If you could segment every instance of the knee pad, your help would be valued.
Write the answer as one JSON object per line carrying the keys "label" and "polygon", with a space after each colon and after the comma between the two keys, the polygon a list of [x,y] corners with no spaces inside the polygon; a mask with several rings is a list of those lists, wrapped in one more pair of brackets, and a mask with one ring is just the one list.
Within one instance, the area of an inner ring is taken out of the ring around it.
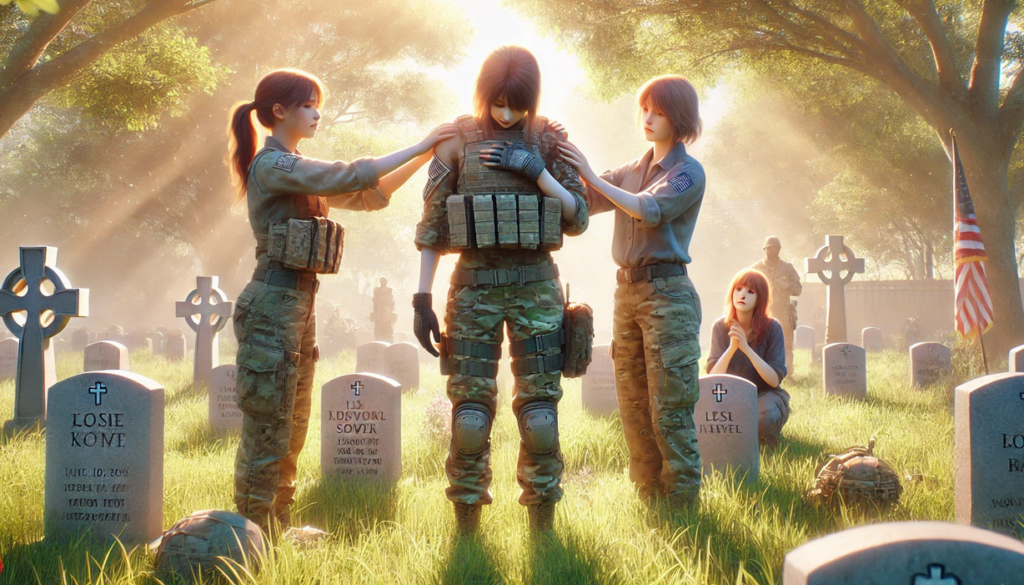
{"label": "knee pad", "polygon": [[453,441],[457,451],[463,455],[475,455],[481,453],[488,443],[492,420],[490,412],[485,406],[475,403],[465,403],[454,409],[452,429],[453,435]]}
{"label": "knee pad", "polygon": [[527,404],[521,409],[518,419],[521,437],[527,452],[533,454],[544,454],[552,452],[558,445],[557,411],[554,403],[543,401],[538,401]]}

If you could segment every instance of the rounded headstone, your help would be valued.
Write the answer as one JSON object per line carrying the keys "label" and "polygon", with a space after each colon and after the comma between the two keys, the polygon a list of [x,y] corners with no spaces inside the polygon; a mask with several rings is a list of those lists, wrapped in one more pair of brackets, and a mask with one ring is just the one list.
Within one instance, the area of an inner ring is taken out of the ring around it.
{"label": "rounded headstone", "polygon": [[901,522],[868,525],[837,532],[811,541],[789,552],[785,558],[783,568],[783,585],[1007,585],[1021,582],[1024,571],[1024,545],[1018,540],[988,531],[944,522]]}
{"label": "rounded headstone", "polygon": [[166,358],[171,361],[181,361],[186,358],[188,347],[186,339],[180,331],[176,333],[172,333],[167,337],[164,354]]}
{"label": "rounded headstone", "polygon": [[1024,374],[1004,373],[980,377],[956,387],[954,402],[955,434],[955,514],[958,522],[1017,536],[1024,537],[1024,528],[1021,524],[1024,513]]}
{"label": "rounded headstone", "polygon": [[952,356],[950,348],[935,342],[924,342],[915,344],[909,347],[911,381],[914,386],[922,386],[934,383],[944,374],[949,374],[952,370]]}
{"label": "rounded headstone", "polygon": [[356,373],[336,378],[323,385],[321,399],[321,467],[323,475],[330,475],[397,482],[401,474],[401,385],[393,379],[370,373]]}
{"label": "rounded headstone", "polygon": [[808,326],[798,326],[795,331],[794,338],[794,349],[800,349],[813,350],[815,347],[815,334],[814,329]]}
{"label": "rounded headstone", "polygon": [[1019,373],[1024,373],[1024,345],[1021,345],[1010,350],[1008,363],[1010,372]]}
{"label": "rounded headstone", "polygon": [[864,349],[856,345],[844,343],[836,343],[825,346],[822,351],[823,359],[823,387],[826,394],[863,400],[867,399],[866,364],[866,353]]}
{"label": "rounded headstone", "polygon": [[746,473],[747,482],[755,482],[759,473],[758,424],[757,387],[747,380],[727,373],[700,377],[700,394],[695,408],[694,419],[697,429],[697,436],[704,474],[708,474],[713,468],[724,472],[728,466],[738,474]]}
{"label": "rounded headstone", "polygon": [[241,430],[242,426],[243,415],[237,405],[237,392],[236,387],[237,365],[233,364],[217,366],[211,372],[209,388],[209,417],[212,427],[218,431],[227,430]]}
{"label": "rounded headstone", "polygon": [[12,379],[16,376],[18,359],[18,340],[11,338],[0,340],[0,380]]}
{"label": "rounded headstone", "polygon": [[884,346],[882,331],[876,327],[866,327],[862,329],[862,346],[866,351],[873,352],[882,351]]}
{"label": "rounded headstone", "polygon": [[83,371],[88,372],[104,370],[119,370],[128,371],[130,367],[129,351],[127,347],[120,343],[112,341],[99,341],[86,346],[84,350]]}
{"label": "rounded headstone", "polygon": [[48,392],[45,481],[45,538],[57,540],[90,529],[95,538],[117,537],[128,546],[152,541],[162,533],[163,503],[164,389],[157,382],[133,373],[120,371],[102,371],[78,374],[53,385]]}
{"label": "rounded headstone", "polygon": [[409,391],[420,386],[420,375],[419,346],[408,342],[401,342],[390,345],[385,351],[387,360],[387,370],[386,375],[400,383],[404,391]]}
{"label": "rounded headstone", "polygon": [[356,370],[359,372],[369,372],[384,376],[388,376],[387,351],[390,344],[386,342],[377,341],[373,341],[358,346],[356,352]]}
{"label": "rounded headstone", "polygon": [[615,376],[613,360],[610,355],[610,345],[593,346],[592,363],[588,366],[586,374],[582,378],[582,403],[585,410],[592,415],[598,417],[609,416],[618,410],[618,404],[615,383]]}

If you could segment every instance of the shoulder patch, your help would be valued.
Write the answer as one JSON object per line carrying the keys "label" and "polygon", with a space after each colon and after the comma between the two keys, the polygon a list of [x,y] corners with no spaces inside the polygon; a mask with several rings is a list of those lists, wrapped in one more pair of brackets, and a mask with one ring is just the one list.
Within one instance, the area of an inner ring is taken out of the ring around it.
{"label": "shoulder patch", "polygon": [[683,172],[668,181],[678,195],[694,185],[694,182],[686,172]]}
{"label": "shoulder patch", "polygon": [[273,168],[282,170],[286,172],[292,172],[299,157],[298,155],[285,153],[279,157],[273,166]]}

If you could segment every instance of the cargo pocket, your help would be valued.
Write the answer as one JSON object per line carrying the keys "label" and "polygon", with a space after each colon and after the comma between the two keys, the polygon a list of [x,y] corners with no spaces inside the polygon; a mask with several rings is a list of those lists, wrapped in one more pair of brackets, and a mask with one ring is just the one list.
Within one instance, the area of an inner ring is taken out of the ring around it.
{"label": "cargo pocket", "polygon": [[236,301],[232,322],[234,334],[236,339],[240,344],[244,337],[246,320],[250,311],[250,307],[255,295],[255,290],[251,290],[247,286],[239,295]]}
{"label": "cargo pocket", "polygon": [[701,352],[696,334],[685,334],[681,337],[669,338],[660,335],[660,354],[662,370],[662,381],[659,399],[663,407],[683,407],[695,404],[699,396],[699,360]]}
{"label": "cargo pocket", "polygon": [[[293,397],[298,378],[298,353],[251,344],[242,344],[239,350],[237,362],[237,403],[243,413],[256,416],[288,416],[291,410],[289,402]],[[287,404],[289,408],[283,408]]]}

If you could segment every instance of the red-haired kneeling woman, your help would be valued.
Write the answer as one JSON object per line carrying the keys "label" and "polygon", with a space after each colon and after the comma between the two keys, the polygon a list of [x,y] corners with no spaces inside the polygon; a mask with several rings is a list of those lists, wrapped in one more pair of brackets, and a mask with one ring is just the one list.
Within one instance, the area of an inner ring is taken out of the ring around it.
{"label": "red-haired kneeling woman", "polygon": [[778,445],[782,428],[790,415],[790,395],[779,386],[786,375],[784,334],[781,324],[768,314],[771,303],[769,286],[766,277],[758,270],[746,269],[735,276],[727,294],[725,316],[715,321],[712,331],[712,345],[707,365],[708,374],[729,374],[744,378],[755,384],[758,392],[759,419],[758,436],[761,443],[771,446]]}

